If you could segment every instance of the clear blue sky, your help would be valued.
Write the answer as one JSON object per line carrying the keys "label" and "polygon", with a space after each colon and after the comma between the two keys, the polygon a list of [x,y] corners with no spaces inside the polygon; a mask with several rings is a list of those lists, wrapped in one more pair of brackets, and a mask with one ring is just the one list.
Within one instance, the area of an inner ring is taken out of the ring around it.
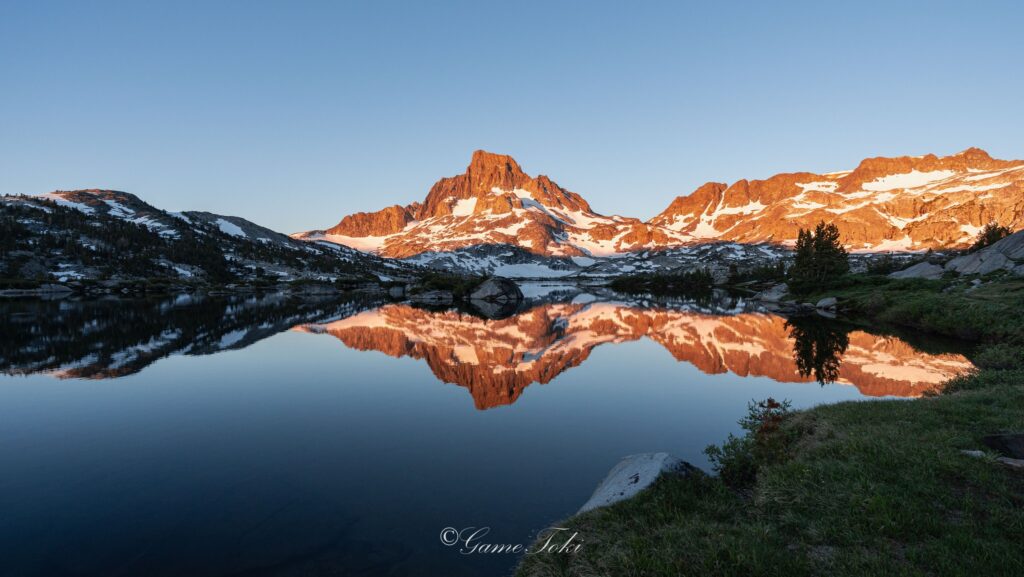
{"label": "clear blue sky", "polygon": [[131,191],[161,208],[206,210],[242,216],[285,232],[330,226],[349,212],[420,200],[438,177],[460,173],[477,147],[513,155],[530,174],[543,173],[586,197],[597,211],[648,218],[707,180],[728,181],[796,170],[829,171],[850,168],[864,156],[954,152],[979,145],[1000,158],[1024,158],[1024,10],[1020,2],[790,2],[781,7],[769,2],[254,2],[59,2],[0,1],[0,193],[39,193],[59,189],[102,187]]}

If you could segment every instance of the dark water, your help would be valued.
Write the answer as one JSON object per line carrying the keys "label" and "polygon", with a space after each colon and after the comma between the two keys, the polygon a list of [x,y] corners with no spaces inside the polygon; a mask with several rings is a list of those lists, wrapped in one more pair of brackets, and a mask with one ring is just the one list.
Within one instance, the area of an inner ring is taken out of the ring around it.
{"label": "dark water", "polygon": [[926,352],[898,339],[807,321],[794,323],[751,309],[741,301],[652,302],[531,285],[529,305],[488,318],[477,311],[431,311],[371,300],[303,301],[279,295],[226,299],[190,297],[143,301],[0,302],[0,575],[210,575],[499,575],[511,573],[516,555],[463,555],[439,542],[443,527],[490,526],[489,543],[527,544],[538,531],[575,512],[619,458],[637,452],[666,451],[706,467],[702,449],[734,431],[750,399],[789,398],[796,407],[876,396],[914,396],[970,364],[963,356],[931,346]]}

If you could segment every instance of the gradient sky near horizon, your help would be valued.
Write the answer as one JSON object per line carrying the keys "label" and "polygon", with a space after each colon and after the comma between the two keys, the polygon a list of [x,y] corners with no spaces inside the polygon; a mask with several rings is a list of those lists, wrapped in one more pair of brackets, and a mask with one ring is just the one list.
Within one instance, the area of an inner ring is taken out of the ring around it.
{"label": "gradient sky near horizon", "polygon": [[598,212],[648,218],[708,180],[731,181],[799,170],[824,172],[852,168],[865,156],[948,154],[976,145],[1001,158],[1024,158],[1024,34],[1024,4],[1017,2],[524,2],[225,2],[63,2],[2,0],[0,9],[0,194],[97,187],[126,190],[165,210],[202,210],[241,216],[284,232],[330,227],[346,214],[421,200],[437,178],[462,173],[474,148],[512,154],[529,174],[544,174],[585,197]]}

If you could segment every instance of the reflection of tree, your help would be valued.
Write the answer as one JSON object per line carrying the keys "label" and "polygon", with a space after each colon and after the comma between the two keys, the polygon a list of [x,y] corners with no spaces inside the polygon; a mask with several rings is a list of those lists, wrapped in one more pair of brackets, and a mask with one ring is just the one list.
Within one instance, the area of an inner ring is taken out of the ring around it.
{"label": "reflection of tree", "polygon": [[814,375],[817,381],[823,385],[837,380],[842,357],[849,344],[848,334],[837,325],[814,317],[799,317],[788,320],[785,325],[790,329],[789,335],[794,341],[794,356],[797,367],[802,376]]}

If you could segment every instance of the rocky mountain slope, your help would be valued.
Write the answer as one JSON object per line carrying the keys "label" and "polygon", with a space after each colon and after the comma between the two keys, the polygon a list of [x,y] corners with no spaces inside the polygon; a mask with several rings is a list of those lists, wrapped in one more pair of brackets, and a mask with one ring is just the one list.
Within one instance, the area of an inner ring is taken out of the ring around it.
{"label": "rocky mountain slope", "polygon": [[465,173],[437,181],[422,202],[347,216],[332,228],[295,234],[297,239],[331,242],[399,259],[425,253],[444,253],[471,246],[508,244],[541,256],[588,257],[610,256],[718,241],[786,245],[794,242],[800,228],[810,228],[820,220],[838,223],[845,244],[854,251],[900,251],[967,247],[984,224],[995,221],[1014,230],[1024,228],[1024,161],[997,160],[975,147],[954,155],[864,159],[854,170],[822,174],[803,172],[776,175],[765,180],[741,180],[731,184],[708,182],[689,195],[676,198],[663,212],[649,220],[597,214],[582,197],[559,186],[546,176],[529,177],[511,157],[476,150]]}
{"label": "rocky mountain slope", "polygon": [[810,228],[820,220],[838,224],[845,244],[853,250],[895,251],[935,248],[966,248],[985,224],[995,221],[1014,230],[1024,228],[1024,161],[998,161],[979,149],[973,148],[941,158],[931,154],[917,157],[875,158],[865,159],[853,170],[824,174],[802,173],[779,174],[765,180],[741,180],[729,185],[709,182],[687,197],[680,197],[649,223],[698,239],[726,239],[739,242],[789,242],[795,239],[800,228]]}
{"label": "rocky mountain slope", "polygon": [[391,257],[402,258],[430,251],[443,252],[475,245],[506,244],[522,247],[535,254],[550,256],[603,256],[654,247],[676,245],[686,241],[688,237],[660,227],[654,227],[635,218],[599,215],[582,197],[559,186],[546,176],[529,177],[511,157],[477,150],[464,174],[438,180],[423,201],[404,206],[393,206],[374,213],[358,213],[347,216],[334,227],[292,235],[303,240],[325,240]]}
{"label": "rocky mountain slope", "polygon": [[128,193],[109,190],[77,190],[33,196],[0,196],[0,277],[12,279],[49,280],[163,278],[227,282],[240,279],[263,278],[270,280],[361,278],[372,279],[408,273],[413,267],[332,243],[324,244],[301,242],[241,218],[202,212],[171,213],[157,208]]}

